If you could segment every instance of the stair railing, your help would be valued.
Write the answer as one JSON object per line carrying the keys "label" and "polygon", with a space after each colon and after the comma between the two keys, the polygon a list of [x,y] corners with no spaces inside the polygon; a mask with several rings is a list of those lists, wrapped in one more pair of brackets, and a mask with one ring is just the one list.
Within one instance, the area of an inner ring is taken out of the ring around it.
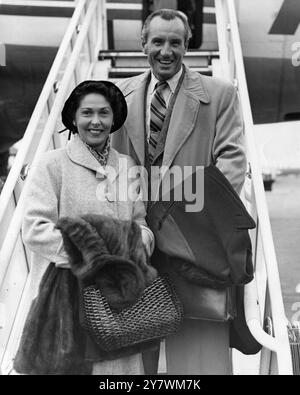
{"label": "stair railing", "polygon": [[[255,273],[255,280],[245,286],[245,312],[247,324],[253,336],[263,347],[258,364],[255,368],[257,374],[293,374],[292,361],[287,329],[287,320],[285,315],[277,261],[274,247],[268,210],[262,179],[262,172],[257,153],[257,148],[255,142],[253,121],[245,73],[244,64],[234,0],[215,0],[218,38],[221,66],[223,75],[237,86],[240,99],[241,109],[244,122],[247,148],[247,155],[249,162],[249,170],[244,190],[246,205],[256,222],[256,229],[250,232],[253,245]],[[271,320],[272,330],[267,333],[265,325],[265,318]],[[250,363],[251,357],[245,357],[245,364]]]}
{"label": "stair railing", "polygon": [[[60,147],[65,143],[65,139],[53,132],[62,129],[61,124],[58,120],[65,99],[71,90],[81,81],[91,78],[94,65],[96,64],[99,50],[106,49],[106,13],[104,0],[77,0],[74,12],[43,89],[26,130],[15,159],[0,197],[0,309],[1,313],[0,326],[0,353],[1,369],[4,374],[10,371],[13,358],[28,307],[29,301],[24,298],[28,284],[29,265],[26,252],[21,239],[21,225],[26,189],[31,176],[30,169],[26,183],[20,181],[20,175],[25,179],[27,175],[27,162],[32,163],[32,169],[37,164],[47,149]],[[20,271],[20,262],[22,266]]]}

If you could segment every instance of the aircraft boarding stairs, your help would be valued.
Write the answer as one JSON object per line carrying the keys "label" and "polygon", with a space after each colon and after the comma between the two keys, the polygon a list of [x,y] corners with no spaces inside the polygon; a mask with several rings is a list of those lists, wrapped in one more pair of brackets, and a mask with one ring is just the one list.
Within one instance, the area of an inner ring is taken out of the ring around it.
{"label": "aircraft boarding stairs", "polygon": [[[140,53],[108,50],[106,24],[109,5],[103,0],[77,0],[75,11],[69,25],[23,138],[19,144],[19,148],[9,175],[0,197],[0,350],[1,374],[7,375],[12,373],[13,360],[26,316],[31,302],[27,296],[30,272],[30,253],[22,242],[20,230],[25,199],[26,187],[30,181],[30,169],[28,165],[37,163],[46,150],[64,146],[67,137],[54,132],[63,128],[60,119],[61,109],[66,98],[75,85],[86,79],[117,79],[142,72],[146,66],[146,57]],[[237,86],[239,92],[247,142],[247,152],[249,160],[249,170],[242,196],[243,201],[257,224],[256,229],[250,232],[253,245],[255,272],[255,280],[245,287],[245,309],[247,323],[253,335],[263,346],[262,351],[253,356],[246,356],[232,349],[233,374],[293,374],[292,361],[277,264],[260,167],[257,156],[253,132],[253,125],[234,4],[234,0],[215,0],[215,6],[219,51],[192,51],[187,54],[186,63],[198,71],[230,80]],[[265,321],[272,329],[272,333],[265,330]],[[160,364],[163,373],[164,366],[162,354]]]}
{"label": "aircraft boarding stairs", "polygon": [[[140,50],[139,52],[129,51],[118,51],[100,50],[98,59],[101,61],[107,60],[111,61],[108,67],[108,78],[113,79],[130,77],[142,73],[149,68],[147,58]],[[185,57],[185,64],[193,70],[206,75],[212,75],[212,59],[220,57],[218,51],[201,51],[199,50],[195,51],[189,50]]]}

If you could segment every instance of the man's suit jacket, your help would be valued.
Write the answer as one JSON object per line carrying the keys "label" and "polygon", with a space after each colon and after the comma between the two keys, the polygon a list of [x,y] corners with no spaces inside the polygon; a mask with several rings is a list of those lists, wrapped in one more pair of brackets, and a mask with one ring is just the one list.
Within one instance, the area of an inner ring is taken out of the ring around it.
{"label": "man's suit jacket", "polygon": [[[181,166],[208,166],[212,164],[216,165],[231,183],[235,190],[239,193],[243,185],[246,167],[246,160],[244,147],[243,125],[240,115],[236,89],[230,84],[219,79],[201,75],[185,67],[186,72],[173,109],[168,130],[162,164],[170,167],[176,165]],[[141,75],[123,80],[119,85],[126,99],[128,107],[128,117],[123,127],[112,135],[112,146],[120,152],[132,156],[139,165],[145,165],[145,129],[146,125],[145,116],[145,91],[150,70]]]}

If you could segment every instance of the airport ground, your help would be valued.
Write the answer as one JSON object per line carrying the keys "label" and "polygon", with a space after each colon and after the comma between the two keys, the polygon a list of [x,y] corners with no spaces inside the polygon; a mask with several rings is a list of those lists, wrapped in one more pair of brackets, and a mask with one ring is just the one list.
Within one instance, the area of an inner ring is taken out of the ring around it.
{"label": "airport ground", "polygon": [[279,268],[284,303],[286,316],[290,320],[300,320],[300,173],[282,175],[278,176],[274,184],[271,192],[266,192],[267,201],[268,205],[276,254]]}

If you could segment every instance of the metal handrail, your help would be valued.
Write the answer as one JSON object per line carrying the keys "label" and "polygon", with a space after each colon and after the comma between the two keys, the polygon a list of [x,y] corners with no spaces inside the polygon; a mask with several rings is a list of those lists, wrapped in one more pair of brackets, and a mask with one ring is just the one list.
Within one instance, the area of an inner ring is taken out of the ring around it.
{"label": "metal handrail", "polygon": [[229,70],[229,57],[227,43],[227,37],[226,21],[225,23],[226,18],[224,16],[224,8],[222,4],[222,2],[218,1],[215,2],[216,16],[216,22],[218,41],[219,50],[221,66],[224,78],[229,80],[230,79]]}
{"label": "metal handrail", "polygon": [[0,5],[24,6],[37,7],[50,7],[48,6],[63,8],[74,8],[74,3],[70,3],[70,1],[65,1],[53,0],[49,1],[41,0],[0,0]]}
{"label": "metal handrail", "polygon": [[22,142],[18,151],[12,167],[0,195],[0,224],[7,210],[8,205],[19,177],[24,162],[33,140],[35,132],[37,128],[44,110],[47,105],[48,98],[53,90],[53,87],[65,56],[69,47],[70,42],[78,24],[86,3],[86,0],[79,0],[76,8],[71,19],[50,71],[31,117],[23,137]]}
{"label": "metal handrail", "polygon": [[[96,10],[98,0],[80,0],[78,6],[79,10],[82,10],[85,5],[88,4],[88,6],[83,24],[82,25],[63,77],[57,94],[43,132],[43,135],[36,151],[36,153],[32,163],[32,169],[36,166],[43,154],[47,149],[54,130],[56,122],[61,110],[67,91],[71,79],[82,48],[86,38],[91,20]],[[8,268],[20,230],[27,186],[30,180],[27,180],[19,198],[18,203],[15,210],[9,225],[6,236],[3,242],[0,252],[0,260],[1,264],[0,269],[0,288],[2,287],[6,272]],[[26,130],[30,137],[34,134],[34,130],[28,129]],[[35,112],[35,117],[39,119],[38,114]],[[18,165],[19,170],[23,163]],[[32,175],[32,172],[29,173],[29,179]],[[29,144],[25,146],[29,149]],[[71,24],[74,28],[74,23]],[[26,151],[23,147],[23,152]],[[21,158],[24,159],[25,155]]]}
{"label": "metal handrail", "polygon": [[[285,315],[278,268],[272,235],[271,227],[263,184],[261,167],[258,159],[254,136],[254,127],[246,79],[242,52],[236,15],[234,0],[215,0],[217,15],[217,21],[228,16],[229,26],[224,18],[221,25],[223,31],[218,30],[219,45],[226,47],[224,48],[219,48],[220,54],[227,58],[222,62],[223,66],[227,67],[233,62],[233,73],[227,70],[237,82],[245,128],[245,133],[247,144],[247,153],[251,167],[252,191],[253,189],[252,199],[255,198],[255,206],[259,224],[267,276],[274,330],[274,337],[267,334],[263,329],[257,303],[257,291],[255,282],[248,284],[245,288],[245,313],[248,326],[255,339],[265,347],[277,353],[278,374],[292,374],[292,363],[288,335],[286,326],[287,322]],[[223,29],[230,33],[232,56],[227,46],[228,42],[224,43],[224,34],[226,34]]]}
{"label": "metal handrail", "polygon": [[[40,129],[40,122],[43,121],[43,132],[38,145],[33,154],[32,168],[21,192],[8,226],[0,251],[0,289],[3,289],[10,265],[16,263],[14,255],[18,248],[26,191],[36,165],[48,148],[56,126],[56,122],[59,117],[64,101],[69,89],[84,79],[91,78],[94,67],[98,59],[98,50],[106,48],[106,18],[104,0],[76,0],[76,7],[55,60],[26,131],[12,169],[8,177],[9,185],[4,196],[1,201],[1,214],[0,225],[4,224],[6,208],[2,205],[3,201],[8,209],[16,197],[18,186],[17,182],[26,156],[32,151],[31,144],[34,143],[35,132]],[[25,319],[30,303],[27,292],[30,285],[30,280],[27,272],[27,278],[21,294],[18,298],[18,303],[13,313],[13,319],[10,323],[9,332],[6,332],[4,353],[1,359],[1,367],[8,375],[12,367],[12,359],[15,353]],[[58,88],[53,96],[53,89],[59,75],[62,75]],[[44,121],[44,113],[49,113],[48,119]],[[67,54],[68,56],[66,67],[64,62]],[[84,53],[84,62],[81,60]],[[25,258],[26,262],[26,254],[24,250]]]}

